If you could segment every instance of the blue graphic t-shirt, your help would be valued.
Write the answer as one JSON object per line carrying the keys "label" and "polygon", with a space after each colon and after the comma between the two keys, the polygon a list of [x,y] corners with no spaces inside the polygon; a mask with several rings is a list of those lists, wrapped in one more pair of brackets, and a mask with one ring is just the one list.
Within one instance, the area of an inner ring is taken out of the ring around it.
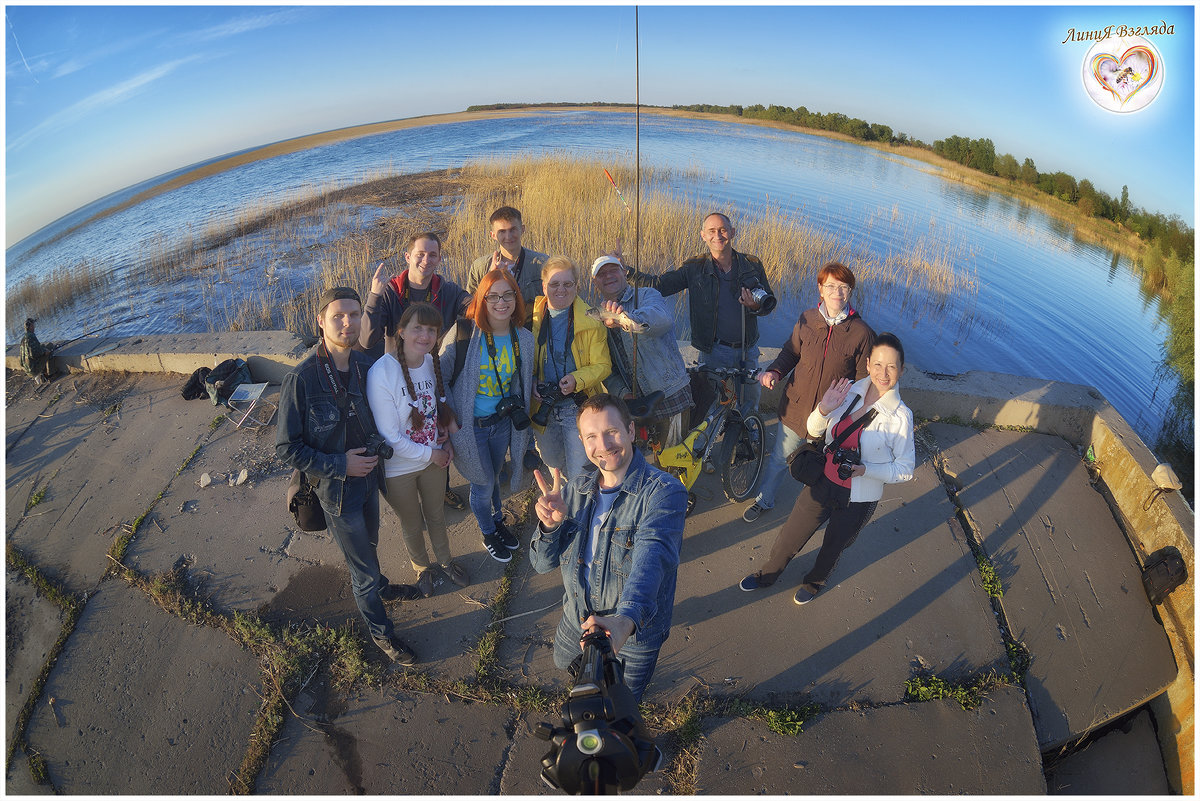
{"label": "blue graphic t-shirt", "polygon": [[[494,366],[484,340],[480,349],[480,362],[479,381],[474,403],[474,416],[477,418],[490,416],[496,412],[496,408],[501,398],[513,391],[511,379],[515,370],[515,362],[511,335],[494,336],[496,355]],[[497,385],[497,372],[501,383]]]}

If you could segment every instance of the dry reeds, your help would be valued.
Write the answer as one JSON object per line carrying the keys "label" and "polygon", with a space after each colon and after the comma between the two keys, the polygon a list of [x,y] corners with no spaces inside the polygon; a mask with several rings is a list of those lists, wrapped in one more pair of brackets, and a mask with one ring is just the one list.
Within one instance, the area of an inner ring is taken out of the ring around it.
{"label": "dry reeds", "polygon": [[59,267],[46,276],[28,276],[16,285],[6,298],[6,315],[11,333],[21,331],[24,318],[30,317],[36,318],[59,311],[103,288],[111,281],[112,271],[111,267],[85,259],[69,267]]}

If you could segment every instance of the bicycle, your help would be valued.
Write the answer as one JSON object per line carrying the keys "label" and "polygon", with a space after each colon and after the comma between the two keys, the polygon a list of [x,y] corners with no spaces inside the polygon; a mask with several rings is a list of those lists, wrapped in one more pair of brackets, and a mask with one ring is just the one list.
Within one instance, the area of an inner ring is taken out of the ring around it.
{"label": "bicycle", "polygon": [[[704,373],[715,378],[716,396],[701,421],[691,429],[679,444],[658,452],[659,467],[678,478],[688,491],[688,514],[695,506],[695,497],[691,490],[703,470],[703,465],[715,458],[720,468],[724,493],[731,501],[740,502],[750,497],[761,477],[764,461],[765,425],[757,412],[743,417],[737,405],[738,394],[732,384],[735,379],[742,383],[754,381],[760,371],[756,368],[714,368],[702,365],[688,367],[689,374]],[[652,416],[658,397],[638,405],[634,414],[640,434],[644,437],[644,423]],[[718,437],[722,446],[717,450]]]}

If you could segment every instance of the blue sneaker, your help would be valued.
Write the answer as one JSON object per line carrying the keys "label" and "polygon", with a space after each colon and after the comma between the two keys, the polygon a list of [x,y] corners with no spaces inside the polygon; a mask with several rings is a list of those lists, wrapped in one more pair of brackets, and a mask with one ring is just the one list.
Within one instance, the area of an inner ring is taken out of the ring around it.
{"label": "blue sneaker", "polygon": [[796,592],[793,599],[797,605],[802,605],[806,604],[815,598],[814,594],[801,587]]}
{"label": "blue sneaker", "polygon": [[484,533],[483,538],[483,545],[492,558],[499,562],[504,563],[511,561],[511,551],[504,544],[496,534],[489,535]]}

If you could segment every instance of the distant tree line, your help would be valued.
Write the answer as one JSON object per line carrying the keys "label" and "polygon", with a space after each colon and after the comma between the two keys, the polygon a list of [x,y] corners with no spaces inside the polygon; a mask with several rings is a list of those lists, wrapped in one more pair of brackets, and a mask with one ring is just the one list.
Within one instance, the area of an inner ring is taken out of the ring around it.
{"label": "distant tree line", "polygon": [[1039,172],[1030,157],[1020,162],[1010,153],[997,156],[992,139],[975,139],[954,135],[929,145],[903,132],[894,133],[892,127],[833,112],[829,113],[813,112],[802,106],[795,109],[778,105],[730,105],[692,104],[671,106],[675,109],[767,120],[838,133],[864,141],[918,147],[986,174],[1025,184],[1072,204],[1085,216],[1109,219],[1135,233],[1145,242],[1157,242],[1163,255],[1174,253],[1184,262],[1194,259],[1194,231],[1176,215],[1169,216],[1133,207],[1127,186],[1123,186],[1120,197],[1115,198],[1096,188],[1090,180],[1076,178],[1065,172]]}
{"label": "distant tree line", "polygon": [[[633,105],[627,102],[610,102],[594,101],[592,102],[560,102],[526,103],[521,102],[511,103],[498,103],[468,106],[466,110],[468,112],[522,108],[607,106],[614,107]],[[643,107],[654,107],[643,104]]]}

